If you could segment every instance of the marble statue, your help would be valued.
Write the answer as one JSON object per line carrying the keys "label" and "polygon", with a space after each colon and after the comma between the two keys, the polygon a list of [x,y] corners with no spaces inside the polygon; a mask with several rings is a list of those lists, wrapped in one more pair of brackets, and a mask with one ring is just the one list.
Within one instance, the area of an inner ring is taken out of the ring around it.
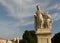
{"label": "marble statue", "polygon": [[36,8],[37,6],[37,10],[35,16],[34,14],[35,20],[35,27],[38,28],[42,28],[43,24],[43,12],[41,11],[39,6],[37,4]]}
{"label": "marble statue", "polygon": [[34,22],[36,31],[37,39],[37,43],[51,43],[51,30],[50,32],[52,25],[52,23],[51,16],[48,12],[44,13],[43,12],[40,8],[40,6],[38,4],[36,7],[37,9],[36,13],[34,15],[35,22],[34,20],[35,24]]}
{"label": "marble statue", "polygon": [[46,13],[47,19],[46,17],[47,21],[47,27],[51,28],[52,24],[51,16],[50,16],[48,12]]}
{"label": "marble statue", "polygon": [[45,16],[42,11],[39,6],[39,5],[36,6],[37,10],[35,14],[34,13],[35,23],[35,28],[37,29],[38,28],[42,28],[40,29],[45,28],[50,28],[52,24],[51,17],[47,11]]}

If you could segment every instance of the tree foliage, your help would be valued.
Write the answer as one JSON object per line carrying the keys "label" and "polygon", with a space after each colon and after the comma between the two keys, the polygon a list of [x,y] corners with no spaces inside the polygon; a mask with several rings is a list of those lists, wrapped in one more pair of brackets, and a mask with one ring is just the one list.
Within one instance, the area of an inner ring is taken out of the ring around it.
{"label": "tree foliage", "polygon": [[26,30],[23,35],[23,40],[19,42],[22,43],[37,43],[37,38],[35,32],[36,31],[31,30],[33,31],[28,31]]}
{"label": "tree foliage", "polygon": [[52,43],[60,43],[60,32],[58,33],[57,33],[53,36],[52,41]]}

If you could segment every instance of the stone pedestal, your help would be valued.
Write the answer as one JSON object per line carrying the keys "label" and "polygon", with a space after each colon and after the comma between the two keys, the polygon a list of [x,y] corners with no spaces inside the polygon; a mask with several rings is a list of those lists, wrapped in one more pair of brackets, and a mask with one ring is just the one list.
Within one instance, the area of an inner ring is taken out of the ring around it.
{"label": "stone pedestal", "polygon": [[50,29],[37,29],[36,33],[37,37],[37,43],[51,43],[51,34]]}

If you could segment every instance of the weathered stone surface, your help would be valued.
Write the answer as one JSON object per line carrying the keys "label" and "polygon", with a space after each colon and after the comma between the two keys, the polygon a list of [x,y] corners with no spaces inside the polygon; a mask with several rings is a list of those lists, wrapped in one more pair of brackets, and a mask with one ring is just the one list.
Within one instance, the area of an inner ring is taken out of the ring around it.
{"label": "weathered stone surface", "polygon": [[51,43],[51,32],[50,31],[52,26],[52,22],[50,14],[47,12],[46,11],[46,15],[44,14],[38,5],[37,6],[37,10],[35,14],[34,15],[35,22],[34,20],[35,24],[35,26],[37,38],[37,43]]}
{"label": "weathered stone surface", "polygon": [[35,14],[34,13],[35,23],[35,28],[37,29],[41,29],[43,28],[46,29],[44,28],[51,29],[52,23],[51,17],[47,11],[46,14],[43,14],[42,10],[40,9],[38,5],[37,6],[37,10]]}

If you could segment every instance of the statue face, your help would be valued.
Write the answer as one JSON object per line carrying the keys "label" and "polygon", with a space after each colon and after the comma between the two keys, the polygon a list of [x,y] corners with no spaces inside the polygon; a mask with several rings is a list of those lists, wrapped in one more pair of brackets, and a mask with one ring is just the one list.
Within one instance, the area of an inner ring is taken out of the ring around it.
{"label": "statue face", "polygon": [[37,10],[41,10],[40,9],[39,5],[35,6],[37,7]]}

